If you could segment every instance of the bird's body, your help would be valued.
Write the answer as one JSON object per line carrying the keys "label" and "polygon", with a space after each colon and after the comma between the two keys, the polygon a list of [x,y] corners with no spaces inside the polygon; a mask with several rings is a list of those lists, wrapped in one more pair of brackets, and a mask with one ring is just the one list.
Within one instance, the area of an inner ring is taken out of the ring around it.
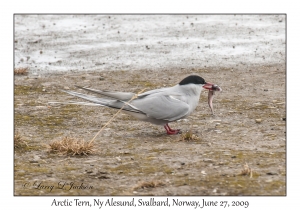
{"label": "bird's body", "polygon": [[203,78],[195,75],[192,75],[182,80],[180,83],[172,87],[158,89],[152,90],[136,95],[134,93],[126,92],[114,92],[97,90],[84,87],[77,87],[101,95],[106,98],[100,98],[71,91],[63,91],[71,95],[82,98],[101,106],[105,106],[113,108],[120,109],[126,113],[131,115],[139,120],[149,122],[158,125],[164,125],[168,135],[169,134],[177,134],[180,130],[174,130],[169,127],[168,123],[187,117],[194,111],[198,104],[201,92],[203,88],[208,89],[211,91],[222,91],[219,87],[210,83],[206,83]]}

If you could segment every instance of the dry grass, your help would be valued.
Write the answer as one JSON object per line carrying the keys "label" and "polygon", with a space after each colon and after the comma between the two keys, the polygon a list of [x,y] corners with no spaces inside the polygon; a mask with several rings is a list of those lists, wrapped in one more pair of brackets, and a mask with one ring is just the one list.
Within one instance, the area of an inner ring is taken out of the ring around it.
{"label": "dry grass", "polygon": [[187,131],[189,132],[183,133],[181,135],[179,141],[196,141],[200,139],[198,136],[192,133],[192,130]]}
{"label": "dry grass", "polygon": [[133,190],[141,189],[154,188],[166,185],[164,183],[158,180],[153,180],[155,181],[151,181],[145,182],[145,181],[138,183],[134,188],[133,186]]}
{"label": "dry grass", "polygon": [[26,67],[27,68],[21,67],[17,68],[15,68],[14,71],[14,75],[26,75],[28,72],[28,68]]}
{"label": "dry grass", "polygon": [[27,141],[19,134],[18,133],[14,135],[14,148],[19,148],[28,147]]}
{"label": "dry grass", "polygon": [[94,150],[93,149],[94,145],[92,142],[88,142],[84,140],[71,137],[64,137],[64,138],[60,140],[56,140],[49,144],[50,148],[50,152],[58,153],[68,155],[86,155],[93,154]]}
{"label": "dry grass", "polygon": [[240,173],[239,174],[239,175],[250,176],[250,178],[252,178],[253,172],[251,168],[249,167],[247,163],[245,163],[244,167]]}

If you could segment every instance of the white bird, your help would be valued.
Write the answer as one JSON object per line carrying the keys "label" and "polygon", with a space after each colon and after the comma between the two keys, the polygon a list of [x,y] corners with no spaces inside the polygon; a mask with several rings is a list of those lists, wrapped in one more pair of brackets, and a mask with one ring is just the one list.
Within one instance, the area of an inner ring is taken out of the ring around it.
{"label": "white bird", "polygon": [[169,127],[168,123],[182,119],[187,117],[194,111],[198,104],[201,92],[204,89],[209,90],[208,99],[208,103],[213,114],[212,100],[214,91],[223,91],[219,86],[205,81],[202,77],[195,75],[190,75],[182,80],[180,83],[172,87],[157,89],[145,92],[134,97],[136,93],[126,92],[116,92],[104,91],[83,87],[76,87],[107,97],[105,98],[101,98],[76,92],[63,90],[65,92],[71,95],[85,99],[93,103],[94,104],[79,102],[72,103],[75,104],[105,106],[113,108],[120,109],[126,113],[131,115],[139,120],[149,122],[158,125],[163,125],[169,135],[178,134],[180,130],[179,129],[175,130]]}

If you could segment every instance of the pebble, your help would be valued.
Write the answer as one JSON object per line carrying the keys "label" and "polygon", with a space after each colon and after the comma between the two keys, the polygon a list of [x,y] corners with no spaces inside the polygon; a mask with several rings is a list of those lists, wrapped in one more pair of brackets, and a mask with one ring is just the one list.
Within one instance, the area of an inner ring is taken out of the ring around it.
{"label": "pebble", "polygon": [[223,121],[221,120],[211,120],[210,123],[219,122]]}
{"label": "pebble", "polygon": [[262,121],[262,119],[256,119],[255,122],[257,123],[261,123]]}
{"label": "pebble", "polygon": [[270,175],[278,175],[278,173],[274,172],[268,172],[265,174]]}
{"label": "pebble", "polygon": [[103,176],[96,177],[99,179],[111,179],[107,176],[103,175]]}
{"label": "pebble", "polygon": [[203,159],[203,162],[210,163],[214,163],[215,161],[211,159],[207,158]]}
{"label": "pebble", "polygon": [[220,130],[213,130],[218,133],[222,133],[222,131]]}
{"label": "pebble", "polygon": [[206,172],[205,171],[201,171],[201,174],[206,175]]}
{"label": "pebble", "polygon": [[98,174],[108,174],[108,172],[104,171],[98,171]]}

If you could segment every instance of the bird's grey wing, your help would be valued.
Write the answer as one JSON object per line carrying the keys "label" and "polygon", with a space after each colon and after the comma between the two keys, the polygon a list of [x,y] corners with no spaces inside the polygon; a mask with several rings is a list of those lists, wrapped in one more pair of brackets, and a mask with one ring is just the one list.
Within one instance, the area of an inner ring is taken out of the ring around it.
{"label": "bird's grey wing", "polygon": [[165,120],[172,121],[178,120],[188,114],[189,108],[188,104],[171,95],[169,95],[157,93],[158,94],[153,94],[149,95],[146,97],[138,98],[131,102],[131,104],[139,110],[146,114],[148,117],[152,117],[152,118]]}
{"label": "bird's grey wing", "polygon": [[75,87],[91,92],[95,93],[100,94],[107,97],[120,100],[125,101],[127,101],[131,99],[135,94],[130,92],[120,92],[110,91],[106,91],[98,90],[90,88],[78,86]]}
{"label": "bird's grey wing", "polygon": [[169,88],[159,88],[161,89],[156,89],[145,92],[138,95],[138,99],[139,97],[140,99],[153,94],[159,94],[157,93],[167,92],[168,89],[171,89]]}

